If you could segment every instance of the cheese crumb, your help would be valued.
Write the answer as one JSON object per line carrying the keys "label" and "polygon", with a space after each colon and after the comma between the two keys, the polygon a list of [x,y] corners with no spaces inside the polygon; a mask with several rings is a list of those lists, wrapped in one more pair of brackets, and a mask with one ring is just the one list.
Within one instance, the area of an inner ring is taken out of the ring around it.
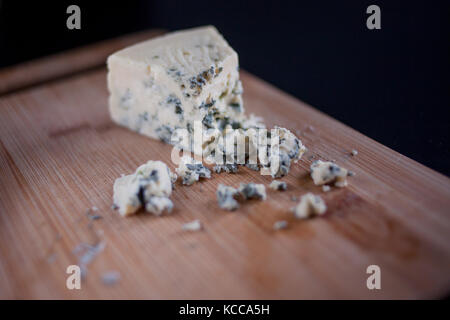
{"label": "cheese crumb", "polygon": [[331,189],[332,188],[328,185],[323,185],[322,188],[323,192],[329,192]]}
{"label": "cheese crumb", "polygon": [[169,198],[172,191],[171,173],[166,164],[160,161],[149,161],[137,168],[134,174],[124,175],[117,179],[114,184],[114,192],[113,199],[114,205],[122,216],[127,216],[133,214],[143,207],[149,212],[159,215],[165,210],[170,212],[173,206]]}
{"label": "cheese crumb", "polygon": [[238,165],[233,163],[234,164],[230,164],[218,165],[214,166],[213,170],[217,173],[221,173],[222,171],[228,173],[237,173],[238,171]]}
{"label": "cheese crumb", "polygon": [[257,199],[266,200],[266,196],[265,187],[263,184],[248,183],[248,184],[241,183],[238,192],[243,196],[245,200],[252,199]]}
{"label": "cheese crumb", "polygon": [[202,223],[198,220],[194,220],[194,221],[187,223],[182,226],[182,229],[186,231],[198,231],[202,230]]}
{"label": "cheese crumb", "polygon": [[273,229],[276,230],[286,229],[288,226],[288,222],[284,220],[279,220],[281,221],[276,221],[273,226]]}
{"label": "cheese crumb", "polygon": [[191,185],[195,182],[202,178],[211,178],[211,171],[207,168],[200,162],[196,161],[189,156],[185,156],[181,158],[179,166],[176,170],[177,174],[182,177],[182,183],[185,185]]}
{"label": "cheese crumb", "polygon": [[287,185],[286,182],[281,181],[273,180],[269,186],[271,189],[281,191],[285,191],[287,189]]}
{"label": "cheese crumb", "polygon": [[217,189],[216,194],[218,202],[220,208],[231,211],[236,210],[239,206],[238,202],[233,198],[238,194],[238,190],[232,187],[223,185],[224,184],[219,184],[218,188]]}
{"label": "cheese crumb", "polygon": [[348,175],[347,169],[340,167],[334,163],[318,160],[312,163],[310,167],[311,176],[314,181],[314,185],[322,185],[334,182],[335,187],[343,187],[347,186],[347,182],[346,178]]}
{"label": "cheese crumb", "polygon": [[351,155],[354,156],[358,155],[358,151],[354,149],[351,151]]}
{"label": "cheese crumb", "polygon": [[325,213],[327,208],[326,204],[320,196],[315,195],[311,193],[307,193],[301,197],[300,202],[296,206],[290,209],[294,212],[294,216],[299,219],[306,219],[316,215],[321,215]]}

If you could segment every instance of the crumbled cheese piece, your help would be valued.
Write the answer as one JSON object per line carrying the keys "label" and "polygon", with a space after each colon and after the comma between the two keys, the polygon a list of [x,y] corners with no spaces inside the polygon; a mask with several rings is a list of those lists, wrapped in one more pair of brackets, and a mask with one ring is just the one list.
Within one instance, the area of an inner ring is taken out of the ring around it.
{"label": "crumbled cheese piece", "polygon": [[266,195],[265,186],[262,184],[249,183],[247,184],[241,183],[239,189],[238,188],[239,193],[243,196],[245,200],[252,199],[257,199],[266,200]]}
{"label": "crumbled cheese piece", "polygon": [[218,165],[214,166],[213,170],[217,173],[221,173],[222,171],[228,173],[236,173],[238,172],[238,168],[237,164],[226,164],[222,165]]}
{"label": "crumbled cheese piece", "polygon": [[171,172],[170,174],[170,178],[172,185],[175,183],[178,177],[176,173]]}
{"label": "crumbled cheese piece", "polygon": [[324,214],[327,208],[325,203],[321,197],[311,193],[307,193],[301,197],[300,202],[296,206],[290,209],[294,212],[295,217],[301,219],[305,219],[311,217],[315,215],[320,215]]}
{"label": "crumbled cheese piece", "polygon": [[238,190],[232,187],[223,185],[224,184],[219,184],[216,194],[218,202],[220,208],[227,210],[232,211],[238,208],[239,206],[238,202],[233,198],[238,194]]}
{"label": "crumbled cheese piece", "polygon": [[198,220],[194,220],[194,221],[187,223],[182,226],[182,229],[186,231],[200,231],[202,229],[202,225],[200,221]]}
{"label": "crumbled cheese piece", "polygon": [[[273,178],[279,178],[288,174],[291,165],[291,161],[297,162],[307,150],[300,140],[292,132],[287,129],[275,126],[274,128],[279,138],[279,145],[271,146],[271,139],[268,139],[267,153],[265,154],[263,149],[258,149],[258,158],[261,163],[265,163],[264,167],[270,169],[270,173]],[[271,148],[276,148],[278,146],[279,154],[271,155]]]}
{"label": "crumbled cheese piece", "polygon": [[354,149],[351,151],[351,155],[354,156],[358,155],[358,151]]}
{"label": "crumbled cheese piece", "polygon": [[[171,202],[168,198],[171,194],[172,190],[171,173],[166,164],[160,161],[150,161],[139,167],[134,174],[125,175],[117,179],[114,184],[114,194],[113,199],[114,205],[118,208],[120,215],[127,216],[133,214],[143,206],[149,211],[156,214],[160,214],[163,209],[171,210]],[[146,204],[150,202],[148,209]]]}
{"label": "crumbled cheese piece", "polygon": [[282,181],[273,180],[269,186],[271,189],[281,191],[285,191],[287,188],[287,183]]}
{"label": "crumbled cheese piece", "polygon": [[178,169],[176,167],[176,171],[182,178],[182,183],[186,185],[191,185],[195,182],[202,178],[211,178],[211,171],[207,168],[200,162],[196,161],[189,156],[185,156],[181,158]]}
{"label": "crumbled cheese piece", "polygon": [[317,160],[311,164],[310,168],[311,172],[311,176],[314,181],[314,185],[322,185],[334,182],[335,187],[343,187],[347,186],[347,182],[346,178],[348,174],[347,169],[340,167],[334,163]]}
{"label": "crumbled cheese piece", "polygon": [[260,169],[259,165],[257,164],[253,164],[247,163],[245,166],[250,169],[254,171],[259,171]]}
{"label": "crumbled cheese piece", "polygon": [[288,226],[288,222],[284,220],[279,220],[281,221],[276,221],[273,226],[273,229],[276,230],[286,229]]}
{"label": "crumbled cheese piece", "polygon": [[332,188],[328,185],[323,185],[322,188],[323,192],[329,192],[331,189]]}
{"label": "crumbled cheese piece", "polygon": [[155,215],[161,215],[165,210],[168,214],[169,213],[171,212],[173,208],[173,204],[171,200],[169,198],[165,197],[151,196],[151,197],[147,199],[145,206],[146,211],[154,214]]}

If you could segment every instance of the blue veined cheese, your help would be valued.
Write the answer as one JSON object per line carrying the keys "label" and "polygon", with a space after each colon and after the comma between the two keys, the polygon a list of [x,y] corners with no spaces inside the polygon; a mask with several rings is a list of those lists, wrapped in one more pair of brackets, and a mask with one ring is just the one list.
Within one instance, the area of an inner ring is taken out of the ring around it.
{"label": "blue veined cheese", "polygon": [[266,195],[265,186],[262,184],[249,183],[247,184],[241,183],[239,188],[238,190],[240,195],[246,200],[251,199],[255,199],[266,200]]}
{"label": "blue veined cheese", "polygon": [[203,227],[201,221],[199,220],[195,220],[184,224],[182,227],[183,230],[188,231],[198,231],[202,230]]}
{"label": "blue veined cheese", "polygon": [[332,162],[317,160],[312,163],[310,167],[311,176],[313,180],[315,185],[323,185],[327,184],[332,183],[337,187],[343,187],[347,186],[347,176],[352,175],[348,170],[339,166]]}
{"label": "blue veined cheese", "polygon": [[235,199],[235,195],[236,197],[239,193],[239,191],[235,188],[221,184],[219,184],[216,193],[217,198],[220,209],[221,208],[225,210],[231,211],[235,210],[240,207],[238,203]]}
{"label": "blue veined cheese", "polygon": [[172,209],[173,205],[169,197],[172,191],[172,182],[176,176],[170,170],[165,163],[158,161],[150,161],[142,165],[132,174],[128,175],[124,175],[115,181],[113,189],[113,201],[119,212],[123,216],[127,216],[133,214],[142,207],[145,207],[145,210],[159,216],[165,210],[169,213]]}
{"label": "blue veined cheese", "polygon": [[178,128],[192,129],[195,121],[200,121],[204,128],[222,128],[229,123],[242,123],[246,120],[242,99],[242,85],[239,79],[238,56],[213,26],[207,26],[172,33],[131,46],[115,53],[108,58],[108,70],[109,108],[112,119],[116,122],[140,133],[170,143],[171,134]]}
{"label": "blue veined cheese", "polygon": [[228,173],[236,173],[238,172],[238,168],[237,164],[221,164],[219,165],[215,165],[213,169],[216,173],[221,173],[222,171]]}
{"label": "blue veined cheese", "polygon": [[287,183],[282,181],[274,180],[270,183],[269,187],[274,190],[283,191],[287,190]]}
{"label": "blue veined cheese", "polygon": [[[267,148],[258,148],[258,161],[263,164],[263,168],[267,170],[273,178],[279,178],[285,176],[289,173],[291,162],[297,162],[307,150],[300,140],[290,131],[288,129],[275,126],[272,135],[274,134],[278,136],[278,143],[273,145],[271,139],[267,138]],[[272,149],[277,149],[278,152],[274,152]]]}
{"label": "blue veined cheese", "polygon": [[196,161],[192,158],[188,156],[183,156],[180,160],[179,166],[176,169],[177,174],[182,178],[182,183],[185,185],[191,185],[197,181],[201,178],[211,178],[211,171],[200,162]]}

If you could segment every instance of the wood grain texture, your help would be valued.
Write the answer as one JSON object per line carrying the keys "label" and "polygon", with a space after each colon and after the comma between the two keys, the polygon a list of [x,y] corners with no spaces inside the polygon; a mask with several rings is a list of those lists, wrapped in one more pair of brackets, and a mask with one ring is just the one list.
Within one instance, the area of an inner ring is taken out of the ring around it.
{"label": "wood grain texture", "polygon": [[[156,217],[143,213],[124,219],[111,209],[113,181],[123,173],[128,174],[150,159],[164,161],[174,170],[170,157],[171,147],[112,124],[107,111],[106,71],[102,69],[87,72],[61,80],[0,97],[0,298],[63,298],[135,298],[142,299],[165,298],[252,298],[256,299],[353,298],[435,298],[447,293],[450,286],[450,179],[409,159],[353,130],[243,71],[244,97],[247,110],[265,118],[269,126],[281,125],[297,133],[309,150],[298,164],[294,164],[289,175],[283,179],[289,184],[286,193],[268,190],[268,200],[243,203],[238,211],[230,213],[219,209],[214,196],[218,183],[236,186],[241,182],[271,183],[270,178],[242,167],[237,175],[214,173],[212,178],[187,187],[178,182],[172,196],[175,207],[172,215]],[[319,159],[333,160],[357,174],[349,179],[349,187],[324,193],[312,183],[307,171],[312,160]],[[80,243],[95,244],[101,242],[107,246],[91,263],[81,290],[66,290],[66,266],[80,262],[74,250]],[[329,206],[325,217],[304,221],[295,221],[288,209],[296,203],[290,199],[309,191],[320,194]],[[382,289],[370,291],[366,286],[366,267],[372,264],[380,265],[382,274]],[[182,224],[198,218],[204,223],[204,232],[182,232]],[[113,287],[101,282],[102,273],[113,270],[120,272],[121,280]],[[102,219],[90,221],[85,212],[92,206],[98,207]],[[281,218],[290,222],[288,230],[273,231],[273,223]],[[356,157],[349,154],[352,148],[360,151]]]}
{"label": "wood grain texture", "polygon": [[137,42],[145,40],[161,34],[165,31],[159,30],[150,30],[103,41],[86,46],[34,60],[6,68],[0,69],[0,95],[31,86],[53,80],[95,67],[104,66],[107,57],[114,52]]}

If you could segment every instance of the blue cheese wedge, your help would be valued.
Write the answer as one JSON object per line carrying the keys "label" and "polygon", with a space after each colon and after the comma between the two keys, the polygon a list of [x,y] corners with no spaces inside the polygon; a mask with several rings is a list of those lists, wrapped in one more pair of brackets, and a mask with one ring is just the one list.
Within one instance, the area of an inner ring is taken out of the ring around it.
{"label": "blue cheese wedge", "polygon": [[185,185],[191,185],[197,181],[201,178],[211,178],[211,171],[200,162],[196,161],[189,156],[185,156],[180,159],[179,167],[175,169],[177,173],[182,179],[182,183]]}
{"label": "blue cheese wedge", "polygon": [[[232,133],[227,133],[227,129],[238,129],[233,135],[237,141],[248,141],[248,147],[242,156],[244,161],[232,160],[230,164],[247,164],[252,170],[266,169],[275,178],[287,175],[292,161],[296,162],[306,150],[299,139],[287,129],[275,127],[279,136],[279,155],[274,156],[269,151],[276,146],[265,146],[259,154],[256,148],[261,145],[254,129],[266,128],[260,117],[246,115],[242,98],[243,88],[239,76],[238,56],[216,29],[212,25],[175,32],[128,47],[113,54],[107,59],[108,71],[109,109],[112,119],[117,123],[142,134],[174,145],[181,149],[193,152],[218,165],[229,164],[229,158],[237,152],[232,148],[225,149],[223,140]],[[197,128],[201,129],[200,139],[193,139]],[[217,161],[217,153],[222,154],[226,161]],[[235,172],[234,168],[227,167],[230,172]],[[222,171],[227,169],[223,167],[217,167]]]}
{"label": "blue cheese wedge", "polygon": [[327,208],[326,204],[320,196],[315,195],[311,193],[307,193],[301,197],[300,202],[294,207],[290,209],[293,211],[295,217],[299,219],[306,219],[318,215],[322,215],[326,212]]}
{"label": "blue cheese wedge", "polygon": [[173,205],[169,198],[172,191],[172,181],[173,175],[165,163],[158,161],[148,161],[147,163],[138,167],[134,174],[124,175],[115,181],[113,189],[114,193],[113,198],[114,205],[122,216],[126,216],[134,214],[143,206],[147,211],[156,215],[160,215],[164,211],[171,212]]}
{"label": "blue cheese wedge", "polygon": [[315,185],[323,185],[333,183],[337,187],[343,187],[347,186],[347,177],[349,174],[348,170],[339,166],[332,162],[317,160],[312,163],[310,167],[310,173]]}
{"label": "blue cheese wedge", "polygon": [[204,128],[223,128],[228,124],[245,122],[244,109],[242,101],[242,85],[239,79],[238,56],[214,27],[206,26],[172,33],[134,45],[119,51],[110,56],[107,61],[108,69],[109,108],[112,119],[117,123],[148,136],[171,144],[171,136],[177,128],[192,130],[195,121],[201,122]]}
{"label": "blue cheese wedge", "polygon": [[167,197],[150,196],[145,204],[145,209],[146,211],[154,214],[155,215],[162,215],[164,211],[168,212],[169,213],[171,212],[173,208],[173,204],[171,200]]}

